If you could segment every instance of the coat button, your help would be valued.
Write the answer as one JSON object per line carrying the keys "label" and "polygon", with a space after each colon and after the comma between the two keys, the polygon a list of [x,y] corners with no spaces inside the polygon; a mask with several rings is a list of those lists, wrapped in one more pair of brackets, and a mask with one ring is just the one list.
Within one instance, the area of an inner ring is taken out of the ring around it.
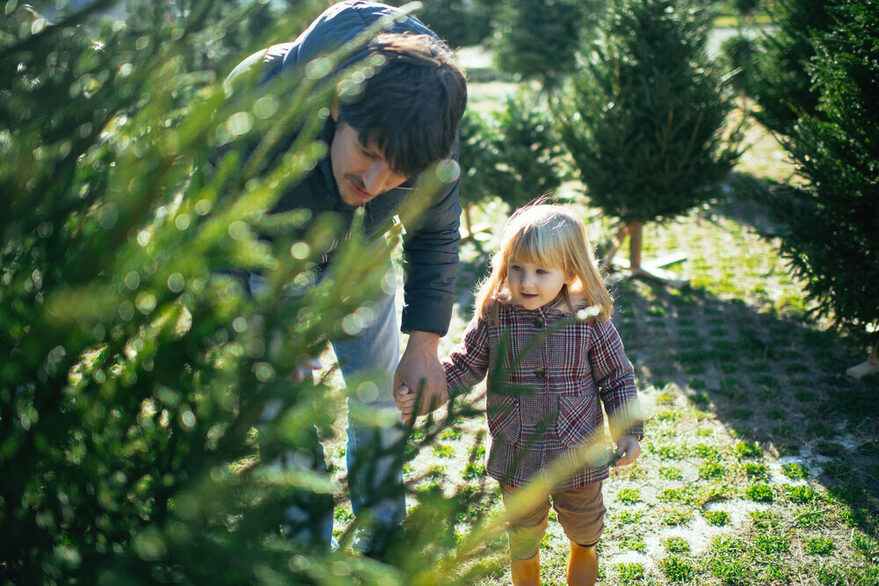
{"label": "coat button", "polygon": [[534,321],[534,326],[537,328],[542,328],[544,324],[542,319],[538,317]]}
{"label": "coat button", "polygon": [[540,378],[544,378],[546,373],[546,371],[544,367],[537,367],[533,369],[533,373],[536,377]]}

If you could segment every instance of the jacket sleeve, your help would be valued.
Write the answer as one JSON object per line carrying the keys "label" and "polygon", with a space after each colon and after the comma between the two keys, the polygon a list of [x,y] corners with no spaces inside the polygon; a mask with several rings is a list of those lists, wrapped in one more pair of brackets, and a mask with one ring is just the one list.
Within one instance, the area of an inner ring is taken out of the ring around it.
{"label": "jacket sleeve", "polygon": [[490,359],[488,330],[487,325],[484,321],[474,317],[469,324],[460,345],[454,350],[441,362],[446,376],[447,389],[450,397],[460,395],[484,379],[487,373]]}
{"label": "jacket sleeve", "polygon": [[[589,354],[594,380],[604,407],[610,418],[623,417],[632,419],[624,434],[636,436],[639,440],[643,438],[643,424],[637,405],[637,393],[634,381],[634,368],[625,353],[621,338],[610,320],[592,322],[593,339],[590,344]],[[614,434],[614,440],[623,434]]]}
{"label": "jacket sleeve", "polygon": [[408,225],[403,245],[403,264],[405,272],[404,301],[401,328],[403,332],[420,331],[432,332],[444,336],[448,331],[454,299],[460,232],[459,228],[461,208],[458,198],[458,182],[456,181],[437,197],[434,204],[427,210],[421,224],[410,232]]}

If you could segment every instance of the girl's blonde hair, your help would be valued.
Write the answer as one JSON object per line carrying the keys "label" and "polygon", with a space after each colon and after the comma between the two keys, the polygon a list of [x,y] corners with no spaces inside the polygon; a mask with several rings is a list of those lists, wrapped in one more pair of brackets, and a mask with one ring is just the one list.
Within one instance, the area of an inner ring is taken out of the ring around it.
{"label": "girl's blonde hair", "polygon": [[479,287],[476,297],[477,316],[492,323],[497,323],[498,313],[497,303],[509,302],[509,293],[507,286],[508,267],[512,259],[560,269],[573,278],[562,289],[561,295],[571,312],[576,311],[574,300],[598,308],[600,319],[607,319],[613,314],[613,300],[605,285],[598,268],[594,253],[582,221],[570,210],[560,205],[539,203],[522,207],[514,213],[506,224],[500,249],[492,258],[492,273]]}

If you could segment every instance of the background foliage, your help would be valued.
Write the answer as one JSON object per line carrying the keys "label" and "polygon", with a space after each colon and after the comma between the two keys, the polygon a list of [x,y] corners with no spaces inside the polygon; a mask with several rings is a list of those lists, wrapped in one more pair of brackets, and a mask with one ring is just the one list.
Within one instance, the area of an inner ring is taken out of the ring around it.
{"label": "background foliage", "polygon": [[[879,91],[879,22],[875,2],[860,0],[825,7],[827,13],[821,28],[810,28],[807,40],[815,55],[799,61],[798,70],[808,75],[810,92],[801,92],[802,84],[787,88],[784,101],[797,116],[782,138],[782,143],[794,162],[803,184],[799,186],[776,185],[771,191],[755,190],[757,198],[768,206],[783,227],[781,250],[796,275],[802,278],[819,315],[829,317],[859,336],[863,336],[865,325],[879,326],[879,270],[874,260],[879,254],[879,120],[875,106],[875,97]],[[783,42],[791,33],[784,27],[777,34],[783,41],[767,44],[777,52],[766,54],[767,61],[780,62],[789,56]],[[811,4],[805,2],[788,4],[791,11],[805,11]]]}
{"label": "background foliage", "polygon": [[[219,81],[238,48],[221,43],[243,14],[237,5],[203,2],[143,5],[129,13],[130,24],[95,17],[108,1],[51,23],[27,8],[8,2],[0,52],[2,105],[0,109],[0,201],[7,212],[0,221],[0,356],[0,516],[4,529],[0,544],[0,578],[10,583],[328,582],[355,574],[368,581],[404,581],[399,571],[340,549],[330,564],[326,553],[294,539],[315,528],[314,518],[280,526],[290,502],[335,499],[340,492],[328,474],[316,470],[315,425],[324,437],[331,435],[345,398],[323,378],[314,385],[290,381],[290,374],[303,359],[320,353],[328,338],[355,334],[371,314],[363,305],[383,283],[373,264],[400,236],[367,243],[354,232],[340,247],[325,279],[293,299],[286,292],[309,283],[317,260],[340,238],[336,219],[299,212],[264,218],[284,189],[309,171],[327,147],[313,140],[335,85],[322,83],[333,64],[263,86],[258,94],[227,100]],[[276,14],[272,38],[293,38],[322,7],[302,1],[291,20]],[[240,273],[263,272],[269,284],[255,299],[244,295]],[[272,156],[292,131],[299,137],[281,156]],[[255,35],[240,41],[246,54],[254,50]],[[276,234],[271,245],[256,238],[259,231]],[[305,231],[302,241],[288,235]]]}
{"label": "background foliage", "polygon": [[635,0],[618,3],[604,37],[592,47],[556,109],[562,137],[579,170],[581,179],[588,188],[590,200],[607,214],[626,222],[670,219],[715,196],[718,184],[726,177],[739,154],[735,135],[730,143],[722,136],[732,105],[727,86],[705,52],[710,15],[696,3],[665,0]]}

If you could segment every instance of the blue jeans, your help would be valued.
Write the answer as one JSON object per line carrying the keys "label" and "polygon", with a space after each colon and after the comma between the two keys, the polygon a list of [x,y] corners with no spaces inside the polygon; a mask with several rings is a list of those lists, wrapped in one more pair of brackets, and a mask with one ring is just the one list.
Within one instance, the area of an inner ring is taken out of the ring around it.
{"label": "blue jeans", "polygon": [[[401,446],[403,434],[393,396],[393,378],[400,356],[400,346],[394,293],[382,293],[373,305],[374,319],[356,338],[333,342],[333,348],[340,365],[347,391],[348,420],[346,458],[351,503],[354,514],[358,516],[369,510],[376,541],[382,541],[382,535],[392,531],[404,518],[406,509],[402,486],[402,468],[400,458],[393,451],[393,445]],[[381,543],[366,543],[361,546],[368,550],[372,545],[381,547]]]}
{"label": "blue jeans", "polygon": [[[397,527],[405,516],[405,500],[402,487],[402,468],[400,458],[392,452],[394,444],[400,445],[404,432],[398,424],[398,414],[393,396],[393,378],[400,356],[399,331],[396,314],[395,293],[381,293],[372,305],[373,320],[354,338],[332,343],[346,387],[348,412],[346,459],[351,506],[355,516],[368,515],[375,540],[366,539],[358,545],[364,551],[381,547],[383,539]],[[328,545],[332,542],[333,515],[331,507],[319,523],[319,541]],[[288,521],[298,521],[315,514],[311,503],[296,503],[287,510]],[[247,284],[253,294],[258,294],[265,281],[260,275],[251,275]],[[326,471],[322,449],[319,445],[314,469]],[[295,535],[295,539],[314,540],[313,535]],[[389,260],[385,270],[394,270]]]}

